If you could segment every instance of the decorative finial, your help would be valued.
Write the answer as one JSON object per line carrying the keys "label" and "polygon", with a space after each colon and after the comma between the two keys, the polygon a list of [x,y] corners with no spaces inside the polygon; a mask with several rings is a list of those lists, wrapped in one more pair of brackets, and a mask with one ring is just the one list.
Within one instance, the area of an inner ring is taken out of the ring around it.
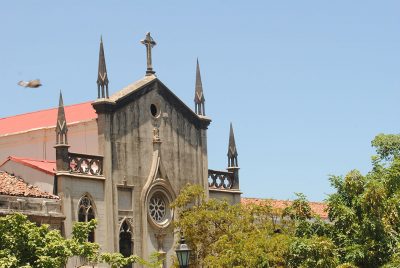
{"label": "decorative finial", "polygon": [[67,128],[67,124],[65,116],[63,101],[62,94],[60,90],[59,104],[56,129],[56,145],[63,144],[68,144],[67,135],[68,130]]}
{"label": "decorative finial", "polygon": [[197,58],[196,73],[195,93],[194,103],[195,101],[195,110],[196,114],[205,116],[205,100],[203,92],[201,77],[199,63],[198,59]]}
{"label": "decorative finial", "polygon": [[228,160],[228,167],[238,167],[238,163],[237,158],[238,155],[236,146],[235,141],[234,134],[233,130],[232,123],[230,123],[230,132],[228,150],[228,154],[227,152]]}
{"label": "decorative finial", "polygon": [[107,98],[109,97],[108,88],[108,84],[109,82],[106,67],[104,51],[103,44],[102,36],[101,35],[100,46],[99,56],[98,75],[97,81],[98,89],[98,98]]}
{"label": "decorative finial", "polygon": [[150,32],[147,32],[145,39],[141,40],[142,41],[140,42],[146,46],[147,56],[147,65],[146,76],[152,75],[156,72],[154,70],[153,72],[152,61],[152,55],[151,53],[152,49],[156,44],[156,43],[153,39],[150,34]]}

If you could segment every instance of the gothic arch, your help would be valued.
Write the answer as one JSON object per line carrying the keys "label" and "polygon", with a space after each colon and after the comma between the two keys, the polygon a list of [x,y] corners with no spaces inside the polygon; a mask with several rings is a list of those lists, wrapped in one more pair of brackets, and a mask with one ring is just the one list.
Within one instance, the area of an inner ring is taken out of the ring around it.
{"label": "gothic arch", "polygon": [[134,225],[133,223],[133,219],[128,217],[123,217],[121,221],[121,217],[120,219],[119,228],[120,231],[121,229],[122,228],[124,223],[126,223],[128,225],[129,229],[133,236]]}
{"label": "gothic arch", "polygon": [[[128,218],[124,217],[120,224],[119,233],[119,252],[125,257],[127,257],[133,254],[134,248],[133,222],[131,218]],[[131,265],[127,265],[126,268],[131,267],[133,266]]]}
{"label": "gothic arch", "polygon": [[93,196],[88,192],[86,192],[82,194],[78,202],[77,212],[78,210],[79,212],[79,209],[82,199],[86,197],[87,198],[91,201],[91,205],[94,210],[95,215],[98,215],[96,204],[95,204]]}
{"label": "gothic arch", "polygon": [[[79,200],[78,204],[77,213],[78,222],[87,222],[91,220],[96,218],[97,212],[93,199],[89,193],[86,193],[82,195],[82,196]],[[93,231],[89,233],[88,237],[88,241],[90,242],[94,242],[95,240],[95,232]]]}

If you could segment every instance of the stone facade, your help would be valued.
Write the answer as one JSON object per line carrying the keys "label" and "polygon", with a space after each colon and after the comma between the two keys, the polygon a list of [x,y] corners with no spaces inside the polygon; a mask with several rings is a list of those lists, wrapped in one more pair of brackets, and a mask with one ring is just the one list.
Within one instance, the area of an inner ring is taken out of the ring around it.
{"label": "stone facade", "polygon": [[[197,115],[185,105],[153,75],[146,77],[131,85],[107,99],[100,99],[92,104],[98,113],[99,145],[99,151],[104,157],[103,167],[104,171],[106,194],[106,209],[112,216],[107,218],[109,240],[107,249],[111,251],[119,251],[118,245],[121,222],[124,218],[132,219],[131,223],[133,232],[134,253],[147,258],[150,253],[156,251],[166,254],[168,262],[174,253],[174,234],[171,224],[175,213],[167,206],[187,183],[202,185],[206,190],[208,186],[208,169],[207,160],[206,129],[211,120]],[[133,206],[129,206],[118,200],[131,200]]]}
{"label": "stone facade", "polygon": [[[95,218],[99,221],[95,233],[88,238],[98,243],[103,251],[120,252],[125,255],[136,254],[146,259],[154,252],[158,252],[166,258],[163,267],[170,267],[175,253],[177,231],[172,223],[176,215],[169,205],[187,183],[201,185],[210,197],[224,199],[232,203],[240,203],[239,175],[237,163],[237,155],[232,126],[228,151],[228,171],[209,170],[207,154],[207,129],[212,121],[205,115],[204,98],[198,61],[196,72],[195,101],[195,112],[184,103],[156,77],[151,62],[151,50],[156,43],[148,33],[142,43],[146,45],[148,65],[145,77],[111,95],[108,92],[108,79],[102,40],[100,44],[98,79],[98,99],[92,103],[98,119],[91,118],[85,121],[85,126],[78,124],[68,124],[68,109],[64,109],[62,95],[60,98],[54,136],[48,140],[52,140],[55,146],[54,179],[53,191],[60,198],[63,220],[63,230],[66,236],[71,236],[73,221],[85,221]],[[78,138],[84,139],[89,138],[93,140],[89,148],[81,148]],[[67,266],[72,267],[81,260],[75,260]]]}

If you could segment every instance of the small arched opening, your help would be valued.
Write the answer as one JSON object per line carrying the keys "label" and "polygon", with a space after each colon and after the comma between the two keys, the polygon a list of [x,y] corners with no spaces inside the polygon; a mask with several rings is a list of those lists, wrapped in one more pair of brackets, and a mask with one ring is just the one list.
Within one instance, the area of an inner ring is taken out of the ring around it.
{"label": "small arched opening", "polygon": [[[124,220],[121,225],[120,229],[119,240],[119,251],[124,257],[128,257],[132,255],[133,253],[133,234],[131,228],[131,226],[126,222],[128,221]],[[131,265],[126,265],[128,266],[124,266],[124,268],[130,268],[133,266]]]}

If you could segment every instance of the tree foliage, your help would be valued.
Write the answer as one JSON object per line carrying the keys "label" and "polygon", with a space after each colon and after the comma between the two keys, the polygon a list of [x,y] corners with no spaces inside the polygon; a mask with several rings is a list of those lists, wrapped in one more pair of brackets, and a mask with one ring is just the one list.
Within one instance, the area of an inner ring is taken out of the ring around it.
{"label": "tree foliage", "polygon": [[231,205],[223,201],[207,200],[202,192],[201,187],[191,186],[183,190],[174,204],[178,210],[179,218],[176,225],[184,234],[195,253],[192,263],[206,267],[255,267],[350,268],[360,267],[365,268],[383,267],[388,268],[400,267],[400,135],[386,135],[380,134],[371,142],[379,155],[372,158],[372,170],[363,176],[358,170],[352,170],[345,176],[330,176],[329,180],[335,192],[327,197],[326,203],[329,221],[323,220],[313,213],[305,196],[298,193],[297,199],[281,213],[274,210],[266,203],[255,206]]}
{"label": "tree foliage", "polygon": [[189,186],[182,191],[173,205],[179,212],[179,219],[175,224],[184,234],[189,245],[193,250],[192,264],[207,267],[285,267],[285,254],[289,245],[289,236],[283,231],[286,227],[281,221],[277,221],[276,215],[268,204],[243,206],[239,204],[233,206],[224,201],[212,199],[205,200],[203,189],[199,186]]}
{"label": "tree foliage", "polygon": [[96,228],[96,220],[85,223],[82,222],[74,224],[71,238],[65,239],[58,230],[50,230],[48,225],[44,225],[38,226],[34,223],[29,221],[25,215],[16,213],[4,217],[0,217],[0,268],[46,268],[63,267],[67,263],[68,259],[74,256],[79,256],[87,259],[89,263],[97,263],[102,262],[110,264],[112,268],[122,267],[127,264],[138,262],[155,266],[154,263],[148,263],[136,256],[131,256],[125,259],[120,253],[99,253],[99,244],[86,241],[89,233]]}
{"label": "tree foliage", "polygon": [[[325,223],[317,219],[313,220],[299,217],[295,218],[295,242],[291,244],[288,256],[288,262],[294,267],[335,267],[340,263],[340,267],[400,267],[400,253],[399,249],[400,229],[400,157],[400,139],[398,135],[385,135],[381,134],[376,137],[372,143],[376,148],[378,156],[373,158],[371,171],[365,175],[356,170],[352,170],[345,176],[330,176],[330,183],[336,191],[327,198],[327,208],[330,221]],[[332,253],[325,256],[319,256],[314,250],[319,241],[324,243],[317,247],[327,249],[326,253]],[[321,266],[317,263],[323,259],[331,259]]]}
{"label": "tree foliage", "polygon": [[399,157],[400,155],[400,135],[396,134],[378,134],[371,143],[373,147],[375,147],[376,150],[379,156],[383,159],[390,160],[394,158],[395,157]]}
{"label": "tree foliage", "polygon": [[339,263],[336,247],[332,241],[328,237],[322,236],[313,236],[309,237],[299,237],[294,239],[290,245],[288,253],[288,267],[310,267],[321,268],[336,267]]}

